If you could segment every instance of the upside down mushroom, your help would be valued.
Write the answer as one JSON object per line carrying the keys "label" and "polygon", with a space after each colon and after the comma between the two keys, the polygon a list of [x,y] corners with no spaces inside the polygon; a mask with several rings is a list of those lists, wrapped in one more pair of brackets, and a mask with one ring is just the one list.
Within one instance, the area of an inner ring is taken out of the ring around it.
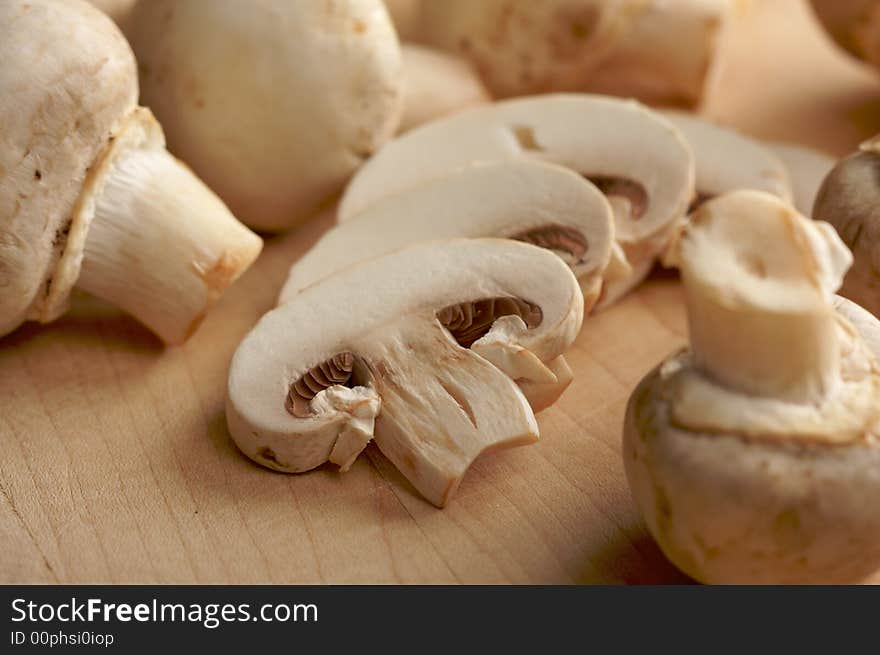
{"label": "upside down mushroom", "polygon": [[682,220],[694,191],[694,168],[692,152],[677,129],[661,116],[636,102],[585,94],[556,94],[509,100],[469,109],[414,129],[388,143],[354,175],[338,206],[338,222],[351,221],[378,201],[475,162],[526,158],[563,165],[590,179],[608,198],[615,215],[615,239],[630,267],[628,275],[618,277],[604,288],[599,307],[607,306],[641,282]]}
{"label": "upside down mushroom", "polygon": [[649,529],[668,558],[687,574],[705,583],[855,583],[880,567],[880,474],[880,366],[868,343],[878,344],[880,323],[864,311],[833,296],[852,258],[830,225],[804,218],[778,198],[758,191],[739,191],[710,200],[699,208],[671,254],[682,272],[691,347],[670,356],[642,380],[628,401],[624,430],[624,456],[628,481]]}
{"label": "upside down mushroom", "polygon": [[118,28],[98,10],[83,1],[9,0],[0,4],[0,151],[0,335],[10,332],[26,320],[52,321],[65,311],[73,285],[107,300],[132,314],[166,342],[181,343],[197,326],[210,306],[259,254],[262,244],[190,170],[165,150],[162,128],[147,109],[137,106],[138,89],[135,58]]}
{"label": "upside down mushroom", "polygon": [[346,470],[371,439],[425,498],[441,508],[449,501],[474,458],[486,451],[533,442],[539,437],[534,414],[519,384],[554,385],[558,382],[551,364],[560,357],[577,336],[583,317],[582,295],[573,273],[558,256],[540,247],[505,239],[464,239],[421,243],[340,271],[302,290],[285,304],[267,313],[241,343],[233,358],[228,381],[227,422],[234,441],[249,458],[275,470],[301,473],[329,461]]}

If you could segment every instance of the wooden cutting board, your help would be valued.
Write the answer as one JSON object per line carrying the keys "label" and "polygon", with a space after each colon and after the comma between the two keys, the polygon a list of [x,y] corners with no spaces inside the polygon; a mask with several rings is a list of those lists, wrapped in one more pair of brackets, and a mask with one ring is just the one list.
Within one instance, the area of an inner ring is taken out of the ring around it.
{"label": "wooden cutting board", "polygon": [[[131,583],[678,583],[687,581],[664,558],[646,531],[628,492],[620,453],[621,424],[626,398],[638,379],[686,339],[679,287],[671,274],[659,274],[614,308],[589,319],[568,357],[577,378],[558,404],[540,415],[540,444],[483,457],[472,468],[451,505],[440,511],[424,502],[373,446],[346,475],[327,468],[299,476],[277,474],[256,466],[237,452],[226,431],[223,409],[228,362],[237,342],[273,302],[290,263],[303,253],[332,221],[329,215],[290,234],[270,241],[258,264],[231,290],[186,347],[165,349],[139,324],[96,300],[79,297],[71,314],[50,326],[27,326],[0,342],[0,582]],[[706,106],[706,114],[761,137],[799,141],[841,155],[880,129],[880,81],[872,71],[835,51],[800,0],[758,0],[731,40],[719,90]]]}

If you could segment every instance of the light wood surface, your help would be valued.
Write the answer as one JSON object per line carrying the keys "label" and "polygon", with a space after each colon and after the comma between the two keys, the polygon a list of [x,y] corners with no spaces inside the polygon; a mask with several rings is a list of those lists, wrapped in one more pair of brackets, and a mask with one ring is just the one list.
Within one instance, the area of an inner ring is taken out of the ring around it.
{"label": "light wood surface", "polygon": [[[568,358],[578,378],[557,405],[539,416],[542,438],[539,445],[506,451],[477,460],[450,506],[440,511],[424,502],[373,446],[346,475],[329,468],[293,477],[257,467],[237,452],[226,431],[223,408],[227,364],[238,340],[273,302],[290,262],[303,253],[331,221],[329,215],[293,233],[270,241],[259,263],[232,289],[186,347],[165,349],[140,325],[96,300],[78,297],[73,312],[50,326],[28,326],[0,341],[0,582],[131,583],[684,583],[647,534],[628,492],[619,451],[622,416],[628,394],[640,377],[686,338],[678,284],[670,274],[658,274],[627,300],[588,321]],[[706,105],[706,113],[758,136],[799,141],[841,155],[880,129],[880,81],[873,72],[835,52],[799,0],[754,0],[753,11],[732,37],[719,91]]]}

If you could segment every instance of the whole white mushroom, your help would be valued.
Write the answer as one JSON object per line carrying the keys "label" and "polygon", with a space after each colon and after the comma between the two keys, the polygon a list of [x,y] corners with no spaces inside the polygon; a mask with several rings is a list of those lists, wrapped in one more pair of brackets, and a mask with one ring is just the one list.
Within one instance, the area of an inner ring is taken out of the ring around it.
{"label": "whole white mushroom", "polygon": [[240,218],[258,230],[282,230],[301,222],[337,193],[351,174],[396,130],[401,110],[401,53],[396,35],[382,0],[350,0],[295,2],[284,0],[153,0],[139,3],[132,14],[128,35],[139,62],[143,103],[151,108],[165,127],[170,148],[210,184]]}

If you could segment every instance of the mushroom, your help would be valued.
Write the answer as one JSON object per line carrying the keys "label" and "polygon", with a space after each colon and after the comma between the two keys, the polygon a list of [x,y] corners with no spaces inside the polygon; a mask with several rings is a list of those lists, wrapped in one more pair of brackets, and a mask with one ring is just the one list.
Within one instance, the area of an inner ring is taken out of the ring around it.
{"label": "mushroom", "polygon": [[504,239],[463,239],[420,243],[345,269],[302,290],[287,303],[266,314],[240,344],[233,358],[228,381],[227,422],[234,441],[249,458],[277,471],[302,472],[329,461],[346,470],[371,439],[425,499],[440,507],[446,505],[473,460],[482,452],[536,441],[539,432],[533,412],[516,381],[551,383],[556,379],[551,366],[572,343],[582,324],[583,298],[573,273],[557,255],[533,245]]}
{"label": "mushroom", "polygon": [[453,55],[429,48],[405,43],[401,48],[404,83],[403,112],[397,132],[404,132],[414,127],[471,106],[491,101],[488,93],[473,69],[466,60]]}
{"label": "mushroom", "polygon": [[303,221],[338,192],[355,169],[394,132],[399,121],[402,101],[400,48],[382,0],[337,0],[333,3],[278,0],[244,3],[237,0],[153,0],[136,5],[128,34],[140,64],[142,99],[164,124],[172,151],[187,161],[245,222],[260,230],[282,230]]}
{"label": "mushroom", "polygon": [[567,168],[532,160],[514,160],[470,165],[378,201],[353,220],[338,225],[329,231],[301,258],[293,264],[278,302],[285,303],[311,284],[339,270],[415,242],[458,237],[496,237],[517,239],[547,248],[559,254],[573,270],[584,294],[585,311],[589,311],[596,302],[602,287],[603,274],[611,263],[614,240],[614,225],[611,207],[604,195],[592,184]]}
{"label": "mushroom", "polygon": [[785,164],[769,149],[759,142],[743,135],[733,129],[721,126],[692,114],[680,111],[664,110],[662,114],[682,133],[693,150],[696,167],[696,196],[691,206],[691,211],[705,201],[717,195],[734,190],[749,189],[765,191],[787,201],[791,201],[792,193]]}
{"label": "mushroom", "polygon": [[810,0],[814,11],[822,24],[835,41],[852,55],[869,63],[875,67],[880,67],[880,8],[875,0]]}
{"label": "mushroom", "polygon": [[635,97],[650,104],[691,108],[700,106],[716,85],[719,74],[726,34],[742,0],[680,0],[661,2],[638,2],[630,2],[631,16],[626,28],[621,30],[617,41],[609,54],[593,72],[585,88],[593,92]]}
{"label": "mushroom", "polygon": [[693,159],[689,148],[677,130],[658,114],[633,101],[580,94],[561,94],[509,100],[471,109],[422,126],[390,142],[357,172],[347,187],[338,207],[338,221],[353,220],[377,201],[473,162],[526,157],[561,164],[589,178],[608,196],[615,213],[615,237],[632,269],[627,276],[619,276],[605,288],[600,306],[607,306],[643,279],[683,217],[693,193]]}
{"label": "mushroom", "polygon": [[134,56],[116,25],[94,7],[81,1],[11,0],[0,4],[0,59],[9,65],[0,66],[0,290],[0,334],[7,334],[26,320],[52,321],[65,311],[74,284],[123,308],[169,343],[180,343],[196,328],[210,306],[259,254],[262,241],[234,219],[220,200],[164,148],[162,129],[147,109],[136,107],[138,90]]}
{"label": "mushroom", "polygon": [[778,142],[772,142],[767,144],[776,156],[786,167],[791,185],[794,205],[799,212],[807,217],[811,216],[817,193],[824,179],[836,163],[836,159],[820,151],[800,145]]}
{"label": "mushroom", "polygon": [[560,91],[609,92],[646,101],[691,106],[699,102],[714,76],[720,39],[734,5],[728,0],[678,0],[674,2],[645,2],[641,0],[544,0],[540,3],[527,0],[446,0],[442,2],[421,2],[415,29],[418,41],[462,54],[474,63],[494,96],[505,97]]}
{"label": "mushroom", "polygon": [[683,278],[691,347],[670,356],[642,380],[628,401],[624,430],[624,459],[629,484],[649,529],[668,558],[687,574],[704,583],[854,583],[880,567],[880,506],[872,501],[880,492],[880,366],[866,343],[880,338],[879,321],[833,298],[852,257],[829,224],[806,219],[780,199],[759,191],[736,191],[707,202],[698,209],[672,249]]}
{"label": "mushroom", "polygon": [[876,316],[880,316],[880,178],[880,140],[876,137],[860,146],[860,150],[841,160],[826,177],[817,195],[813,211],[813,218],[831,223],[846,244],[853,251],[854,263],[844,280],[841,293],[865,308]]}

